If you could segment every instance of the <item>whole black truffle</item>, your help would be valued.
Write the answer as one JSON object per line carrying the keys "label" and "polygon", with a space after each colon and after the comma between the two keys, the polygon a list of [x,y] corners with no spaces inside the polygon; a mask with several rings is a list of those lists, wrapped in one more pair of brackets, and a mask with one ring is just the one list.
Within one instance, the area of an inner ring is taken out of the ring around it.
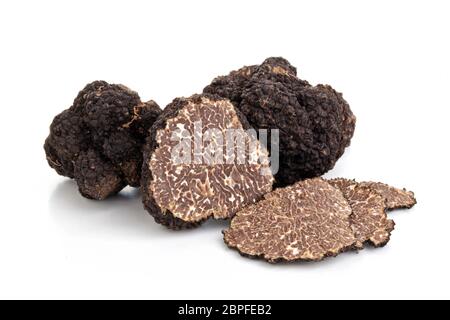
{"label": "whole black truffle", "polygon": [[244,67],[225,76],[220,76],[204,89],[205,93],[215,94],[230,99],[235,106],[246,116],[251,126],[257,129],[279,129],[279,170],[275,177],[277,186],[289,185],[303,179],[319,176],[333,168],[337,160],[341,157],[353,136],[356,119],[342,95],[327,85],[312,86],[307,82],[298,78],[296,68],[283,58],[268,58],[260,65]]}
{"label": "whole black truffle", "polygon": [[56,170],[58,174],[75,179],[82,195],[88,198],[100,200],[118,192],[127,185],[138,187],[140,183],[140,176],[142,161],[142,153],[141,149],[149,129],[161,112],[159,106],[153,101],[142,103],[137,93],[122,85],[110,84],[103,81],[96,81],[87,85],[76,97],[72,106],[55,117],[50,127],[50,133],[45,142],[44,148],[49,165]]}
{"label": "whole black truffle", "polygon": [[[193,228],[199,225],[208,218],[223,219],[230,218],[239,210],[247,205],[255,202],[272,189],[273,177],[270,170],[267,150],[260,145],[256,138],[245,130],[249,128],[249,124],[228,99],[210,95],[195,95],[188,98],[178,98],[168,105],[152,127],[144,151],[144,158],[141,188],[145,207],[157,222],[173,229]],[[238,148],[237,141],[241,141],[246,146],[254,146],[244,150]],[[235,134],[233,139],[228,140],[229,134]],[[239,158],[239,149],[243,157]],[[180,150],[180,146],[186,147]]]}

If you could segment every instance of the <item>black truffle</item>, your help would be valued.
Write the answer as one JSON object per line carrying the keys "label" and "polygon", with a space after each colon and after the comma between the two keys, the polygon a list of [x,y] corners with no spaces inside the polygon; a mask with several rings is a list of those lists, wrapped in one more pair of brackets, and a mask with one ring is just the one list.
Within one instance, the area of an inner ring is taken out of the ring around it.
{"label": "black truffle", "polygon": [[319,176],[333,168],[337,160],[341,157],[353,136],[356,120],[343,96],[328,85],[311,86],[308,82],[298,79],[296,69],[288,61],[282,58],[268,58],[260,65],[244,67],[225,76],[218,77],[208,86],[204,89],[205,93],[215,94],[230,99],[235,106],[246,116],[251,126],[257,129],[279,129],[279,171],[275,176],[277,186],[288,185],[302,179]]}
{"label": "black truffle", "polygon": [[142,147],[149,129],[161,111],[158,105],[153,101],[142,103],[137,93],[122,85],[109,84],[103,81],[96,81],[87,85],[76,97],[72,106],[55,117],[50,127],[50,133],[45,142],[44,148],[49,165],[56,170],[58,174],[75,179],[82,195],[88,198],[100,200],[118,192],[127,185],[138,187],[140,183],[140,175],[142,163]]}
{"label": "black truffle", "polygon": [[[272,188],[273,177],[270,171],[267,151],[259,143],[256,138],[245,130],[249,128],[247,121],[227,99],[209,95],[195,95],[189,98],[178,98],[168,105],[152,127],[144,152],[144,160],[141,186],[144,205],[156,222],[173,229],[194,228],[208,218],[223,219],[231,217],[241,208],[258,200]],[[238,150],[234,147],[238,141],[245,141],[244,158],[239,159]],[[230,140],[233,144],[224,144],[230,132],[236,135]],[[180,145],[186,147],[184,150],[179,149]],[[251,144],[254,148],[248,148]]]}
{"label": "black truffle", "polygon": [[286,188],[279,188],[265,195],[264,199],[239,211],[232,220],[229,229],[224,231],[224,241],[231,248],[237,249],[242,255],[264,259],[269,262],[292,261],[318,261],[329,256],[335,256],[342,252],[353,248],[356,241],[350,218],[352,213],[351,207],[340,191],[321,178],[306,179]]}

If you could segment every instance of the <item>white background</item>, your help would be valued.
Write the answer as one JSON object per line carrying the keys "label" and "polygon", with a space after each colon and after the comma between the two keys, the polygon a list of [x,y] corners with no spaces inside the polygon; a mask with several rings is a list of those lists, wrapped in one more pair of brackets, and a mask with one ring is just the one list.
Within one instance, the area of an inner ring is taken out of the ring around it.
{"label": "white background", "polygon": [[[0,16],[1,198],[0,205],[0,298],[249,298],[450,298],[449,258],[450,216],[448,205],[450,50],[450,7],[448,1],[270,1],[22,1],[0,1]],[[243,258],[223,244],[221,232],[227,223],[210,222],[194,231],[172,232],[156,224],[141,206],[139,192],[129,189],[118,196],[102,202],[90,201],[81,197],[72,181],[59,176],[47,166],[42,146],[50,123],[55,115],[70,105],[77,92],[88,82],[98,79],[125,84],[139,92],[143,100],[154,99],[163,107],[177,96],[187,96],[200,91],[215,77],[247,64],[259,64],[268,56],[283,56],[298,68],[299,76],[313,83],[328,83],[344,93],[358,119],[356,132],[351,146],[328,177],[342,176],[366,180],[377,180],[414,190],[419,203],[414,209],[391,214],[397,225],[388,247],[347,254],[318,263],[275,265]]]}

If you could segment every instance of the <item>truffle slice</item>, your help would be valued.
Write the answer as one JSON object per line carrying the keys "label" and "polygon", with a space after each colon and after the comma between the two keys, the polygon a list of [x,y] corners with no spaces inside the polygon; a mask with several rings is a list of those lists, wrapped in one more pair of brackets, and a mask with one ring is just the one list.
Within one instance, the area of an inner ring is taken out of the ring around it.
{"label": "truffle slice", "polygon": [[308,82],[298,78],[296,68],[283,58],[268,58],[260,65],[244,67],[225,76],[215,78],[210,85],[204,88],[205,93],[217,94],[230,100],[248,119],[251,126],[256,129],[279,129],[279,169],[275,176],[277,186],[283,186],[292,184],[302,179],[316,177],[321,175],[333,168],[336,162],[342,155],[345,149],[349,145],[355,129],[356,118],[341,93],[336,92],[333,88],[327,85],[311,86]]}
{"label": "truffle slice", "polygon": [[118,192],[127,185],[138,187],[140,183],[140,177],[142,162],[142,147],[149,129],[161,111],[158,105],[152,101],[142,103],[137,93],[122,85],[109,84],[103,81],[96,81],[87,85],[78,95],[75,99],[72,106],[55,117],[50,127],[50,133],[45,142],[44,148],[49,165],[59,174],[76,180],[81,194],[87,198],[101,200]]}
{"label": "truffle slice", "polygon": [[361,182],[360,185],[362,186],[366,186],[374,190],[384,197],[386,200],[387,209],[390,210],[405,208],[408,209],[413,207],[417,203],[413,192],[409,191],[405,189],[399,189],[380,182]]}
{"label": "truffle slice", "polygon": [[303,260],[310,261],[318,261],[329,256],[334,256],[346,250],[353,248],[356,241],[350,219],[352,212],[351,208],[341,191],[319,177],[302,181],[285,188],[277,189],[266,195],[264,199],[239,211],[232,220],[230,228],[224,231],[224,240],[229,247],[237,249],[243,255],[262,258],[270,262]]}
{"label": "truffle slice", "polygon": [[373,189],[360,185],[352,180],[344,179],[337,179],[328,181],[331,185],[341,190],[352,208],[352,214],[350,218],[352,228],[355,234],[357,248],[363,248],[365,243],[369,242],[376,247],[380,247],[386,245],[389,241],[391,232],[394,230],[395,222],[387,218],[386,209],[386,199]]}
{"label": "truffle slice", "polygon": [[[267,152],[253,135],[244,130],[250,128],[246,120],[227,99],[208,95],[195,95],[189,98],[178,98],[168,105],[150,130],[150,134],[144,153],[143,178],[141,183],[144,206],[155,219],[155,221],[172,229],[178,229],[195,227],[210,217],[217,219],[229,218],[245,206],[255,202],[271,190],[274,179],[270,171]],[[239,142],[244,143],[243,148],[238,148]]]}
{"label": "truffle slice", "polygon": [[369,188],[373,190],[382,196],[383,196],[386,202],[386,209],[391,210],[405,208],[409,209],[413,207],[417,203],[413,192],[402,189],[396,188],[380,182],[356,182],[358,181],[342,178],[327,180],[334,185],[346,187],[352,185],[357,185]]}

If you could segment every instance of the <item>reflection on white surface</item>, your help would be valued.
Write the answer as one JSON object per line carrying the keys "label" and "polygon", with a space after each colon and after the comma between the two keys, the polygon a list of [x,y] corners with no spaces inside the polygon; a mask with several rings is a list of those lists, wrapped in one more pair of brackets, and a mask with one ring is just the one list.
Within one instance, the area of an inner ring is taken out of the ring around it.
{"label": "reflection on white surface", "polygon": [[212,230],[220,234],[221,230],[227,227],[229,222],[225,220],[216,221],[212,220],[208,221],[195,230],[194,229],[178,231],[169,230],[165,227],[158,224],[153,219],[143,207],[141,194],[138,188],[127,187],[118,194],[102,201],[86,199],[79,194],[77,186],[75,182],[71,180],[66,180],[57,185],[50,197],[49,204],[49,211],[52,218],[55,222],[62,227],[64,232],[70,232],[76,234],[94,233],[98,236],[105,235],[114,235],[126,237],[136,237],[151,238],[168,236],[166,237],[172,237],[191,233]]}

